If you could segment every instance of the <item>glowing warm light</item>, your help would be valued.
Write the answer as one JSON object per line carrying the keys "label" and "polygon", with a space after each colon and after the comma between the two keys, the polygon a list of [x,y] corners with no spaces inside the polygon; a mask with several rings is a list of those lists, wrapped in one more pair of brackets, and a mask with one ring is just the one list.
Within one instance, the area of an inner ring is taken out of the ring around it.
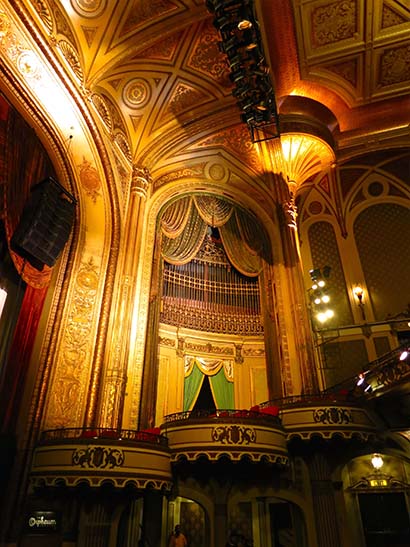
{"label": "glowing warm light", "polygon": [[359,386],[363,384],[364,380],[364,375],[362,374],[359,375],[359,380],[357,382],[357,386]]}
{"label": "glowing warm light", "polygon": [[325,286],[325,282],[324,280],[320,280],[319,282],[318,280],[318,285],[319,287],[323,287]]}
{"label": "glowing warm light", "polygon": [[320,323],[324,323],[328,318],[326,314],[326,313],[321,312],[323,313],[321,313],[317,314],[317,318]]}
{"label": "glowing warm light", "polygon": [[402,361],[406,359],[409,354],[407,350],[403,351],[400,355],[399,360]]}
{"label": "glowing warm light", "polygon": [[317,290],[318,286],[316,283],[312,285],[312,290]]}
{"label": "glowing warm light", "polygon": [[330,301],[330,297],[327,295],[322,296],[322,299],[321,299],[323,303],[328,303]]}
{"label": "glowing warm light", "polygon": [[325,313],[326,318],[332,318],[334,315],[334,311],[330,309],[327,309]]}
{"label": "glowing warm light", "polygon": [[3,311],[3,310],[7,297],[7,291],[4,289],[0,288],[0,319]]}
{"label": "glowing warm light", "polygon": [[297,188],[306,180],[333,163],[335,158],[334,153],[330,146],[323,140],[315,136],[302,133],[286,133],[281,135],[280,139],[283,157],[285,162],[286,174],[290,182]]}
{"label": "glowing warm light", "polygon": [[353,293],[356,298],[358,298],[359,301],[361,301],[363,297],[364,291],[360,286],[357,286],[353,288]]}
{"label": "glowing warm light", "polygon": [[378,454],[373,454],[375,455],[371,458],[371,462],[373,466],[376,470],[380,469],[383,465],[384,463],[383,458]]}

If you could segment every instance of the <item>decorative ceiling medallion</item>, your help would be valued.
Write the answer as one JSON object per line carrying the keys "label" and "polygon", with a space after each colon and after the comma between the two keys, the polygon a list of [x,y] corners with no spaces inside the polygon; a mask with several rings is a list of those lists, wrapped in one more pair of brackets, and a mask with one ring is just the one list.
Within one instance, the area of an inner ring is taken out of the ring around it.
{"label": "decorative ceiling medallion", "polygon": [[72,7],[77,14],[83,17],[95,18],[101,15],[105,11],[107,4],[107,0],[71,0]]}
{"label": "decorative ceiling medallion", "polygon": [[211,180],[215,182],[226,183],[229,179],[229,172],[226,168],[222,163],[208,163],[205,169],[205,175]]}
{"label": "decorative ceiling medallion", "polygon": [[17,59],[17,67],[21,74],[25,77],[29,79],[35,79],[39,80],[41,77],[41,67],[40,67],[36,57],[33,52],[26,51],[20,54]]}
{"label": "decorative ceiling medallion", "polygon": [[312,201],[309,205],[308,209],[309,211],[312,215],[317,215],[322,213],[323,209],[323,208],[322,204],[318,201]]}
{"label": "decorative ceiling medallion", "polygon": [[128,107],[132,109],[136,109],[141,108],[146,105],[149,101],[151,97],[151,88],[149,84],[146,80],[138,78],[130,81],[126,84],[123,90],[122,97],[124,102]]}
{"label": "decorative ceiling medallion", "polygon": [[311,17],[312,39],[312,43],[316,46],[323,46],[349,39],[354,37],[357,29],[357,6],[355,1],[352,0],[348,1],[340,1],[332,2],[326,5],[322,5],[313,10]]}
{"label": "decorative ceiling medallion", "polygon": [[218,46],[219,37],[210,19],[197,32],[198,37],[193,49],[192,54],[187,64],[190,67],[212,78],[220,83],[225,87],[232,87],[229,77],[229,70],[227,62],[226,55],[221,52]]}
{"label": "decorative ceiling medallion", "polygon": [[380,60],[380,75],[379,84],[382,86],[392,85],[410,80],[410,44],[396,48],[386,49],[383,53]]}

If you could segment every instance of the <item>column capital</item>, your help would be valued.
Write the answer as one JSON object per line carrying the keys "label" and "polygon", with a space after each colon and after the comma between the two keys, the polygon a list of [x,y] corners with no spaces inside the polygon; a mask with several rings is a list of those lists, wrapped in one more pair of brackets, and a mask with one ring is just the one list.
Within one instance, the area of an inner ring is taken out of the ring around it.
{"label": "column capital", "polygon": [[136,165],[133,165],[132,173],[131,188],[131,192],[139,195],[142,197],[146,198],[147,196],[148,189],[152,181],[152,178],[149,171],[147,167],[140,167]]}

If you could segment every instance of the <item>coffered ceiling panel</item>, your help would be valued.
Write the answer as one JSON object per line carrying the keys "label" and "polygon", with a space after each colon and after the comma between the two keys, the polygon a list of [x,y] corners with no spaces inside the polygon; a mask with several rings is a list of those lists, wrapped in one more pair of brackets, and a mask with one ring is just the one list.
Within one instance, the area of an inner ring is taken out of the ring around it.
{"label": "coffered ceiling panel", "polygon": [[329,87],[337,93],[352,107],[383,99],[397,97],[407,92],[410,84],[410,2],[406,0],[293,0],[295,22],[301,77]]}

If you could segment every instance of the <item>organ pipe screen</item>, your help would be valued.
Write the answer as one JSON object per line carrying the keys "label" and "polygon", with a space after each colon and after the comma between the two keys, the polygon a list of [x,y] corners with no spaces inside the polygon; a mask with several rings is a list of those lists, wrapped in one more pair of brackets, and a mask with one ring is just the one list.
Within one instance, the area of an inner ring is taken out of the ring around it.
{"label": "organ pipe screen", "polygon": [[223,248],[217,229],[208,227],[208,232],[196,256],[189,263],[177,265],[164,262],[162,301],[161,312],[161,322],[177,326],[204,331],[246,335],[261,334],[263,330],[260,319],[260,301],[258,277],[248,277],[237,271],[230,263]]}

